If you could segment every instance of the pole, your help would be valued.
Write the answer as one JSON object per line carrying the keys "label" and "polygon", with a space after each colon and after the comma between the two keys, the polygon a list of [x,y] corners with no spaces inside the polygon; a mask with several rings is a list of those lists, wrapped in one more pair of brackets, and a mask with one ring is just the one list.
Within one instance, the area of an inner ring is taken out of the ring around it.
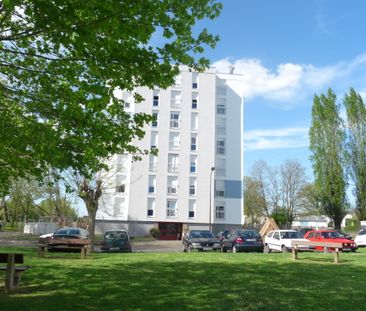
{"label": "pole", "polygon": [[210,190],[209,207],[209,230],[211,231],[212,227],[211,224],[211,220],[212,216],[211,218],[212,204],[212,175],[215,170],[215,167],[211,167],[210,176]]}

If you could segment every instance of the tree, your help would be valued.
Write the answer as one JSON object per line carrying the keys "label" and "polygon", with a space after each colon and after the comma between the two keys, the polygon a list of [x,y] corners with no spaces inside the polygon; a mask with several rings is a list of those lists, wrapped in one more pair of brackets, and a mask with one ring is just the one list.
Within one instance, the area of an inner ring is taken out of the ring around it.
{"label": "tree", "polygon": [[[95,217],[99,193],[97,180],[94,187],[89,182],[96,173],[106,168],[105,160],[115,154],[131,153],[136,155],[149,152],[139,149],[132,141],[144,137],[143,126],[153,120],[151,115],[139,113],[130,115],[123,110],[123,101],[116,96],[115,89],[133,90],[140,86],[165,88],[172,84],[181,64],[187,65],[194,70],[204,70],[209,63],[207,58],[197,56],[203,53],[205,46],[214,47],[219,39],[204,29],[196,31],[195,27],[197,20],[212,19],[219,15],[222,5],[214,0],[172,0],[150,1],[120,0],[103,1],[95,0],[86,1],[76,0],[53,1],[39,0],[13,0],[0,3],[0,64],[2,71],[0,79],[0,164],[2,168],[0,175],[0,190],[7,192],[10,178],[26,177],[32,174],[42,179],[50,167],[60,172],[70,169],[77,175],[83,176],[85,181],[79,189],[91,218]],[[133,96],[137,103],[143,100],[138,93]]]}
{"label": "tree", "polygon": [[286,160],[284,164],[281,165],[280,170],[280,174],[282,199],[281,199],[283,210],[285,217],[285,227],[290,228],[293,221],[297,215],[299,210],[301,194],[301,191],[306,183],[305,169],[298,161],[294,160]]}
{"label": "tree", "polygon": [[[194,28],[198,20],[216,18],[220,12],[222,6],[214,0],[172,0],[150,1],[118,0],[105,1],[93,0],[88,1],[74,0],[55,1],[43,0],[9,0],[0,2],[0,167],[0,190],[5,193],[9,188],[11,178],[36,176],[41,180],[51,166],[61,172],[70,167],[87,177],[104,167],[104,159],[113,154],[126,152],[137,153],[141,151],[130,141],[143,137],[143,125],[153,119],[147,114],[128,115],[123,108],[123,102],[114,95],[115,88],[131,90],[138,86],[157,87],[165,88],[171,84],[180,64],[185,64],[194,69],[202,71],[208,64],[208,59],[196,56],[204,52],[204,46],[214,47],[218,39],[205,29],[198,31]],[[142,98],[136,93],[135,99],[138,103]]]}
{"label": "tree", "polygon": [[333,91],[329,89],[326,95],[322,94],[319,96],[315,95],[312,110],[312,121],[310,131],[310,149],[312,153],[311,159],[312,161],[315,179],[315,185],[319,192],[322,208],[327,216],[333,220],[335,228],[340,229],[341,223],[346,213],[347,206],[346,195],[346,181],[343,168],[344,166],[344,141],[345,137],[342,119],[339,117],[339,106],[336,102],[337,98]]}
{"label": "tree", "polygon": [[366,220],[366,108],[362,98],[352,87],[347,95],[346,94],[343,102],[346,109],[347,119],[347,143],[346,156],[349,175],[354,184],[354,188],[353,192],[355,197],[356,209],[356,213],[360,221],[361,220]]}
{"label": "tree", "polygon": [[314,183],[308,183],[303,186],[301,190],[300,189],[299,198],[300,202],[299,202],[301,214],[306,215],[312,215],[319,216],[323,214],[322,206],[321,204],[321,200],[315,185]]}
{"label": "tree", "polygon": [[244,180],[244,213],[247,217],[248,221],[252,227],[256,227],[260,225],[262,218],[264,215],[265,208],[265,203],[261,194],[261,191],[259,183],[251,177],[245,175]]}
{"label": "tree", "polygon": [[254,198],[258,208],[262,208],[262,213],[269,217],[275,218],[277,223],[282,227],[289,228],[300,209],[300,196],[301,190],[306,183],[305,169],[297,160],[286,160],[283,164],[278,167],[270,167],[262,159],[253,165],[252,172],[252,178],[248,180],[248,185],[252,188],[244,188],[248,193],[244,193],[245,199],[248,195],[248,202],[245,206],[249,206],[248,212],[250,212],[252,203]]}

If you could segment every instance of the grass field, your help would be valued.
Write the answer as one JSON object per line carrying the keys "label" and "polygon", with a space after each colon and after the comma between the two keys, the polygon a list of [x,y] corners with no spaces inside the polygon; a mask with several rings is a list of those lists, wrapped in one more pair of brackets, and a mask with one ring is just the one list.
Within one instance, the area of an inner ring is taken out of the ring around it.
{"label": "grass field", "polygon": [[282,254],[179,253],[92,254],[87,260],[80,260],[78,254],[65,254],[61,253],[47,254],[48,258],[41,259],[36,257],[36,251],[31,249],[9,248],[0,247],[0,252],[24,252],[26,264],[33,267],[23,275],[22,286],[16,291],[10,294],[5,294],[3,289],[4,273],[0,274],[0,311],[13,310],[151,310],[280,310],[366,310],[366,249],[359,252],[340,255],[341,262],[338,266],[332,262],[333,254],[311,253],[301,253],[299,261],[291,261],[291,254]]}

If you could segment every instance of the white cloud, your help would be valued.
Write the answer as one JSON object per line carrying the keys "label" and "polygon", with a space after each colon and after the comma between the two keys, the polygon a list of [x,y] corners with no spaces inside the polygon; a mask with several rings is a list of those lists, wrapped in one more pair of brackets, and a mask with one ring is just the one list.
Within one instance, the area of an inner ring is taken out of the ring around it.
{"label": "white cloud", "polygon": [[261,150],[277,149],[288,148],[299,148],[308,147],[309,143],[308,138],[308,134],[309,128],[305,127],[300,127],[296,128],[289,128],[270,130],[271,129],[263,130],[252,130],[244,132],[244,151]]}
{"label": "white cloud", "polygon": [[[283,63],[278,65],[275,71],[265,67],[259,59],[240,59],[232,62],[228,58],[220,60],[211,65],[217,68],[217,72],[229,73],[231,66],[235,67],[234,73],[242,75],[241,80],[241,90],[245,99],[247,102],[257,97],[261,97],[272,101],[281,103],[281,107],[286,109],[294,106],[303,99],[311,97],[316,93],[338,82],[348,82],[350,76],[360,69],[362,65],[366,65],[366,54],[362,54],[349,62],[343,62],[328,66],[318,67],[308,64]],[[364,74],[362,78],[364,81]]]}

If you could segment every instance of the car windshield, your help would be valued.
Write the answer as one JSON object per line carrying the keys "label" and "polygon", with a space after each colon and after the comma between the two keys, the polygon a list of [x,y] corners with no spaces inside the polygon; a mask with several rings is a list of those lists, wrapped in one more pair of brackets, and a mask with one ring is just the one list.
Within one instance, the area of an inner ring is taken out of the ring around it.
{"label": "car windshield", "polygon": [[128,238],[127,233],[122,231],[123,232],[114,231],[112,232],[106,232],[104,238],[108,240],[113,240],[118,239],[127,240]]}
{"label": "car windshield", "polygon": [[213,238],[214,236],[212,232],[208,231],[194,231],[196,232],[191,232],[190,237],[193,238]]}
{"label": "car windshield", "polygon": [[302,238],[300,234],[298,232],[294,231],[288,231],[286,232],[280,232],[281,238],[282,239],[298,239]]}
{"label": "car windshield", "polygon": [[366,235],[366,230],[361,230],[359,233],[359,235]]}
{"label": "car windshield", "polygon": [[247,239],[250,238],[257,238],[262,237],[257,233],[259,232],[253,231],[243,231],[239,232],[239,235]]}
{"label": "car windshield", "polygon": [[77,229],[62,229],[57,231],[56,230],[55,235],[79,235],[80,233],[81,232]]}
{"label": "car windshield", "polygon": [[336,231],[329,231],[327,232],[322,232],[321,235],[323,238],[342,238],[342,235],[340,234]]}

